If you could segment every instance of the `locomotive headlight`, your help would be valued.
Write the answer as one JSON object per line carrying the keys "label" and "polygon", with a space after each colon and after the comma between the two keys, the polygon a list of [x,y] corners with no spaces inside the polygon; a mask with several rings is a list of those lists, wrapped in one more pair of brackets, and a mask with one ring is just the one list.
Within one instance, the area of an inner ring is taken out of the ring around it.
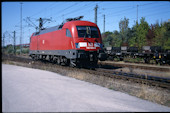
{"label": "locomotive headlight", "polygon": [[102,45],[99,43],[94,43],[94,47],[100,47]]}

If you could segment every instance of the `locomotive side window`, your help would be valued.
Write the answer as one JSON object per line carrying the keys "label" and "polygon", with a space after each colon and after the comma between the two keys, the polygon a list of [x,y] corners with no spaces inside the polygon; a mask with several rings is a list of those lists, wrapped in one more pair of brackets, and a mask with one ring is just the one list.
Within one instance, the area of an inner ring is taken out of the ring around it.
{"label": "locomotive side window", "polygon": [[78,36],[79,37],[83,37],[83,38],[85,37],[88,38],[86,37],[91,38],[99,38],[98,30],[97,27],[89,26],[77,26]]}
{"label": "locomotive side window", "polygon": [[68,37],[72,37],[71,33],[69,29],[66,29],[66,36]]}

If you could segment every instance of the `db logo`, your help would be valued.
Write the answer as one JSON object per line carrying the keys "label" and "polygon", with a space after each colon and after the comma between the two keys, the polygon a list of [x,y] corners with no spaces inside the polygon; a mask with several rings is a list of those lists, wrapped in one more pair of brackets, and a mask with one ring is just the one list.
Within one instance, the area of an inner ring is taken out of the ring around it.
{"label": "db logo", "polygon": [[88,43],[88,46],[91,47],[93,46],[93,43]]}

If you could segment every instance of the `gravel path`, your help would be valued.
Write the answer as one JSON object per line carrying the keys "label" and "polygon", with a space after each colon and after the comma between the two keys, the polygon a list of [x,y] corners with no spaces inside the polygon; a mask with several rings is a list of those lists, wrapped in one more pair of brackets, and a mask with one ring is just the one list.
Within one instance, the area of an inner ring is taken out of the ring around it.
{"label": "gravel path", "polygon": [[22,67],[5,64],[2,64],[2,112],[110,112],[108,111],[115,112],[131,112],[129,111],[135,112],[148,111],[157,112],[166,111],[170,111],[170,108],[168,107],[157,104],[144,100],[116,91],[112,90],[89,83],[72,78],[59,75],[55,73],[41,70]]}

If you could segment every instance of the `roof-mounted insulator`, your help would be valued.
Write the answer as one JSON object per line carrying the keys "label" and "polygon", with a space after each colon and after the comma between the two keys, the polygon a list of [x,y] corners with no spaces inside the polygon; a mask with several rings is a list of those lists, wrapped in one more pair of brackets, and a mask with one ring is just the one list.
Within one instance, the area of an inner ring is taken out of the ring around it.
{"label": "roof-mounted insulator", "polygon": [[84,16],[78,16],[80,17],[73,18],[69,18],[64,21],[63,21],[61,25],[59,25],[59,28],[62,28],[65,23],[70,21],[74,21],[82,19]]}
{"label": "roof-mounted insulator", "polygon": [[75,18],[70,18],[66,19],[67,23],[69,21],[73,21],[82,19],[84,16],[80,16]]}

